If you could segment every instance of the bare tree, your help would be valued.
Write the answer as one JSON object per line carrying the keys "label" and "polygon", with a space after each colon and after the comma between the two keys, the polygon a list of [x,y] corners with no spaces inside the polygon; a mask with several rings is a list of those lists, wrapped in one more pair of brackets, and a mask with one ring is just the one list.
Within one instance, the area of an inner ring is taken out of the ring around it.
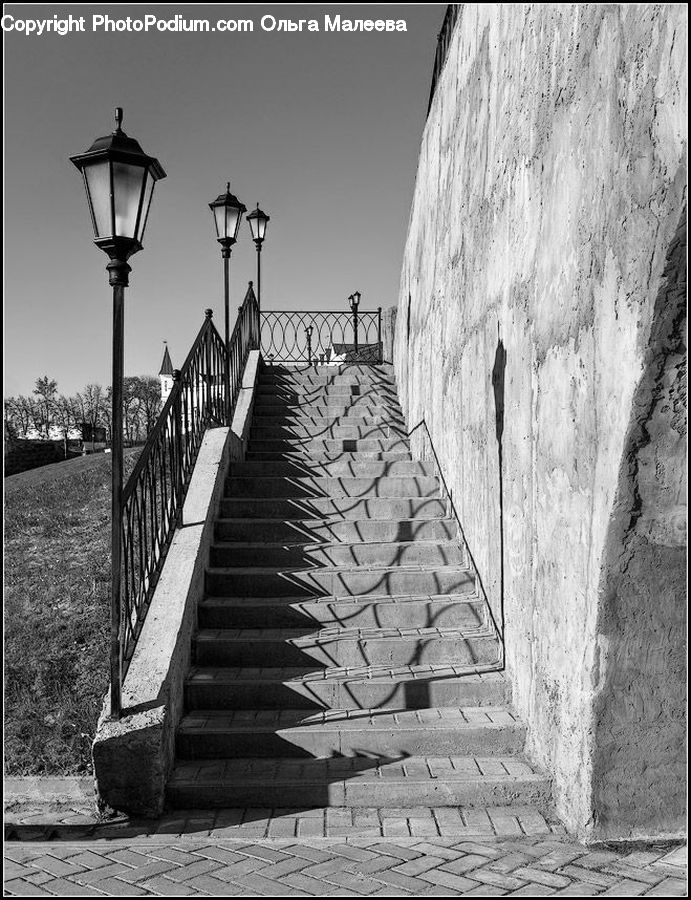
{"label": "bare tree", "polygon": [[54,424],[62,431],[63,441],[64,456],[66,460],[68,456],[68,448],[69,434],[77,424],[75,416],[75,410],[73,404],[73,399],[60,394],[53,403],[53,412]]}
{"label": "bare tree", "polygon": [[35,422],[39,435],[42,431],[46,440],[50,439],[50,429],[54,423],[55,403],[57,396],[57,382],[47,376],[43,376],[36,380],[35,387],[32,393],[37,399],[35,407]]}
{"label": "bare tree", "polygon": [[123,380],[123,418],[124,436],[127,441],[131,442],[136,439],[136,432],[138,431],[140,419],[139,414],[139,400],[138,379],[135,377],[125,377]]}
{"label": "bare tree", "polygon": [[139,387],[139,396],[145,432],[147,438],[152,429],[161,410],[161,391],[159,379],[155,377],[143,375],[138,377]]}
{"label": "bare tree", "polygon": [[110,408],[109,397],[109,390],[105,392],[101,385],[94,383],[86,384],[84,389],[71,398],[77,424],[84,423],[90,425],[92,429],[99,425],[109,427],[109,412]]}
{"label": "bare tree", "polygon": [[28,396],[20,395],[16,400],[15,413],[19,428],[19,435],[23,438],[27,438],[29,434],[36,426],[36,402],[34,398]]}
{"label": "bare tree", "polygon": [[20,396],[18,397],[7,397],[4,401],[4,426],[6,438],[13,439],[24,438],[31,426],[33,417],[31,411],[26,408],[24,402],[26,398]]}

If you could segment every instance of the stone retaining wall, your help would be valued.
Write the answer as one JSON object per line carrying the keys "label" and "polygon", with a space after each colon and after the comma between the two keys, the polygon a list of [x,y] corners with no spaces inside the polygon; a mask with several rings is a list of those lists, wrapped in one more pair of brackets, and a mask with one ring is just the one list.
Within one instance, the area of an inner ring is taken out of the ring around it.
{"label": "stone retaining wall", "polygon": [[569,828],[588,840],[676,835],[684,826],[683,712],[684,708],[685,386],[686,12],[677,5],[571,5],[465,4],[425,127],[401,278],[394,353],[401,403],[411,429],[425,418],[495,615],[505,615],[507,656],[517,710],[529,723],[529,752],[554,775],[558,809]]}

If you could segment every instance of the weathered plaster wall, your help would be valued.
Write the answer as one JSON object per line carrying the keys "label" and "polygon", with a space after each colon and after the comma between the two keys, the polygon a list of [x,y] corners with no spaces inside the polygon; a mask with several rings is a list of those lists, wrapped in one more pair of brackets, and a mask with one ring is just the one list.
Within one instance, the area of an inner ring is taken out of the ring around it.
{"label": "weathered plaster wall", "polygon": [[667,321],[685,275],[678,225],[686,199],[686,12],[681,6],[465,4],[424,132],[402,271],[394,354],[402,405],[411,428],[425,418],[495,615],[506,614],[507,665],[514,683],[514,703],[530,725],[529,751],[554,774],[558,810],[571,830],[590,840],[677,832],[684,795],[680,769],[683,617],[683,481],[685,436],[679,368],[685,349],[679,308]]}

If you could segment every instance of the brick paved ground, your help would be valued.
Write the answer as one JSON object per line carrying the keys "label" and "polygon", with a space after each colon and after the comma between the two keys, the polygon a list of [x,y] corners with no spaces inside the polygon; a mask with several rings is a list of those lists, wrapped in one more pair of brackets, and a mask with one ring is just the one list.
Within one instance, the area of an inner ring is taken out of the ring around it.
{"label": "brick paved ground", "polygon": [[224,839],[207,835],[189,835],[105,838],[77,841],[6,842],[5,847],[5,895],[52,896],[68,895],[143,896],[478,896],[686,896],[686,848],[651,847],[623,850],[592,850],[555,834],[500,839],[496,837],[379,837],[364,835],[339,839]]}

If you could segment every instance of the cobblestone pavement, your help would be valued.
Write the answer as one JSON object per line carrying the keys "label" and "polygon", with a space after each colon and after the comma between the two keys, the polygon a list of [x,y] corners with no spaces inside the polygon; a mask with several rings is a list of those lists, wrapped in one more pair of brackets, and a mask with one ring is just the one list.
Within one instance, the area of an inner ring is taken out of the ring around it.
{"label": "cobblestone pavement", "polygon": [[154,834],[149,837],[5,843],[5,895],[50,896],[70,895],[141,896],[496,896],[686,896],[686,848],[652,847],[625,850],[590,849],[555,834],[509,839],[479,836],[474,839],[409,837],[389,838],[362,836],[338,839],[257,839],[229,840],[207,836]]}

